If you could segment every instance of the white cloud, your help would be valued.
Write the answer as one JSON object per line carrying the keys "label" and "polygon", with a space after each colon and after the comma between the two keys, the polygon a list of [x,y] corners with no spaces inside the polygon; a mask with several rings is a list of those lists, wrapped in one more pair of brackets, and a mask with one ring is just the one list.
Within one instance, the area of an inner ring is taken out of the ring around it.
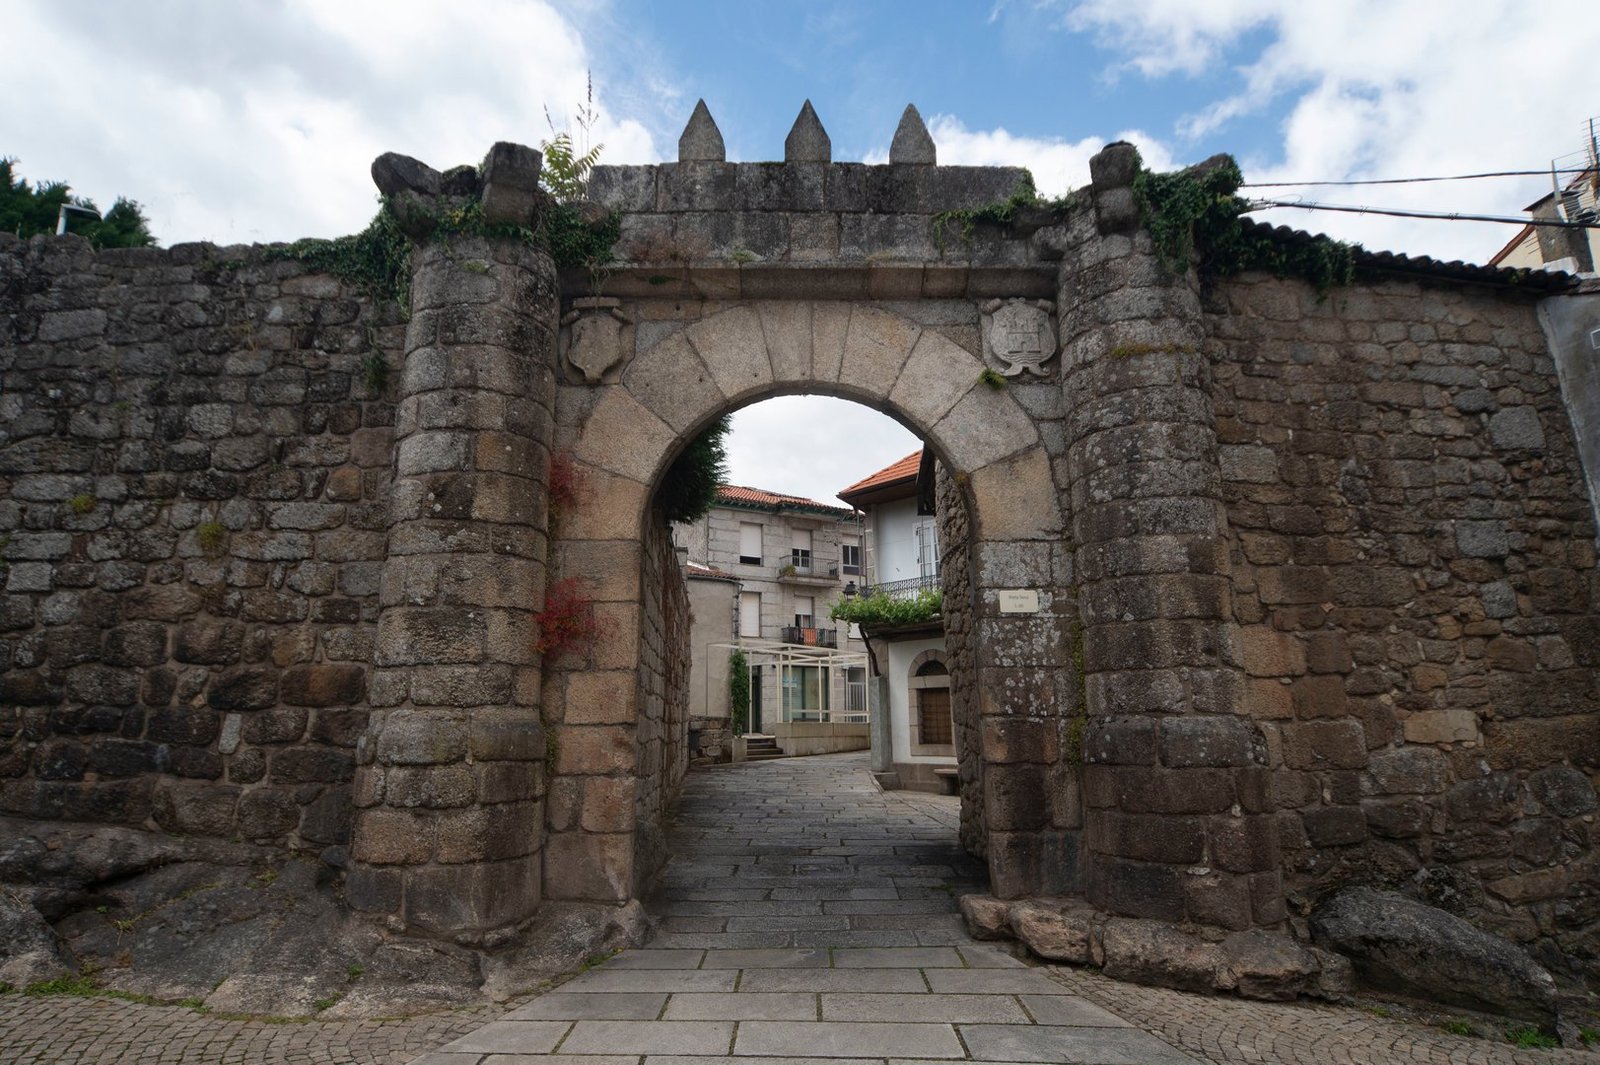
{"label": "white cloud", "polygon": [[[1141,130],[1128,130],[1106,137],[1092,137],[1073,142],[1057,138],[1039,138],[1015,135],[1002,128],[991,130],[969,130],[958,117],[936,114],[928,124],[941,164],[984,166],[1025,166],[1031,171],[1040,194],[1048,197],[1061,196],[1089,182],[1088,160],[1111,141],[1124,140],[1137,145],[1147,167],[1157,170],[1171,170],[1176,165],[1168,145]],[[888,160],[886,150],[877,162]]]}
{"label": "white cloud", "polygon": [[919,437],[884,414],[854,402],[823,396],[790,396],[771,399],[736,411],[729,440],[729,483],[804,496],[833,505],[843,505],[835,496],[842,489],[904,457],[921,446]]}
{"label": "white cloud", "polygon": [[[282,4],[92,3],[76,5],[70,16],[43,2],[8,7],[8,60],[0,66],[0,150],[20,159],[19,172],[31,179],[63,178],[105,206],[118,194],[139,199],[162,243],[204,239],[227,243],[338,235],[362,228],[375,210],[375,191],[364,176],[374,156],[396,150],[441,167],[477,161],[495,139],[534,144],[550,134],[543,112],[547,104],[558,122],[584,96],[590,55],[580,32],[566,16],[538,0],[455,0],[451,3],[289,0]],[[595,84],[601,116],[595,131],[609,161],[644,161],[658,157],[651,135],[640,122],[607,113],[607,85]]]}
{"label": "white cloud", "polygon": [[[1198,74],[1225,62],[1242,62],[1243,90],[1197,104],[1175,124],[1182,137],[1224,134],[1242,120],[1288,106],[1276,149],[1240,160],[1250,181],[1420,176],[1539,167],[1581,147],[1580,123],[1600,106],[1600,23],[1591,18],[1550,18],[1533,8],[1503,0],[1375,0],[1321,5],[1282,0],[1203,2],[1192,0],[1089,0],[1071,5],[1063,20],[1069,29],[1091,33],[1117,55],[1116,69],[1132,68],[1149,77]],[[1275,222],[1327,232],[1374,247],[1482,262],[1516,231],[1510,226],[1279,210],[1266,215]],[[1546,178],[1424,185],[1267,190],[1304,199],[1423,210],[1513,214],[1549,188]],[[1250,56],[1229,53],[1265,34],[1268,41]]]}

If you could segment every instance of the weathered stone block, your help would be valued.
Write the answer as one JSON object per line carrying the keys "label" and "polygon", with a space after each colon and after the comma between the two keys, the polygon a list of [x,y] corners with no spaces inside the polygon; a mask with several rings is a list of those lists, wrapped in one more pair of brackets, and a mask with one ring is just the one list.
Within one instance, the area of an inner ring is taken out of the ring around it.
{"label": "weathered stone block", "polygon": [[277,675],[273,670],[259,667],[246,667],[225,671],[215,676],[207,688],[206,699],[208,705],[219,710],[239,711],[263,709],[277,702]]}
{"label": "weathered stone block", "polygon": [[284,672],[281,679],[280,696],[283,702],[296,706],[321,707],[359,704],[364,700],[366,689],[366,671],[362,666],[345,664],[295,665]]}
{"label": "weathered stone block", "polygon": [[968,933],[978,940],[1002,940],[1011,938],[1012,932],[1009,916],[1010,905],[991,896],[975,894],[966,894],[957,899]]}
{"label": "weathered stone block", "polygon": [[1105,974],[1126,981],[1209,993],[1228,989],[1233,981],[1222,949],[1158,921],[1113,919],[1106,922],[1102,935]]}
{"label": "weathered stone block", "polygon": [[1359,722],[1351,720],[1295,722],[1283,726],[1283,760],[1288,767],[1301,770],[1362,768],[1367,764],[1368,756],[1364,732]]}
{"label": "weathered stone block", "polygon": [[631,897],[633,888],[633,847],[631,834],[589,834],[578,832],[554,833],[547,839],[543,854],[544,866],[544,893],[548,898],[613,902],[619,902]]}
{"label": "weathered stone block", "polygon": [[382,723],[375,754],[380,763],[395,765],[419,765],[449,763],[463,760],[467,751],[467,728],[463,722],[451,718],[411,711],[398,711],[388,715]]}

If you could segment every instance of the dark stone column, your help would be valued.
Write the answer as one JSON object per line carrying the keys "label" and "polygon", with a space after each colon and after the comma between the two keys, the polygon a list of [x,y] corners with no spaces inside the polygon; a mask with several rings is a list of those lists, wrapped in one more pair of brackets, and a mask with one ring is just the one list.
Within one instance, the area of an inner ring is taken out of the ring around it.
{"label": "dark stone column", "polygon": [[540,721],[541,677],[533,621],[545,587],[548,482],[558,304],[557,272],[548,254],[514,241],[459,236],[423,243],[414,254],[412,309],[397,415],[395,469],[372,689],[373,722],[361,744],[355,794],[357,813],[347,894],[355,909],[390,915],[391,924],[472,939],[531,917],[541,898],[546,744]]}
{"label": "dark stone column", "polygon": [[1077,214],[1066,243],[1060,298],[1068,420],[1067,462],[1072,535],[1076,548],[1088,717],[1083,739],[1088,897],[1109,912],[1238,928],[1275,923],[1285,916],[1263,741],[1252,721],[1239,715],[1242,677],[1231,652],[1231,593],[1217,444],[1198,288],[1193,270],[1174,275],[1159,262],[1142,227],[1131,187],[1138,159],[1131,146],[1116,143],[1092,160],[1094,211]]}

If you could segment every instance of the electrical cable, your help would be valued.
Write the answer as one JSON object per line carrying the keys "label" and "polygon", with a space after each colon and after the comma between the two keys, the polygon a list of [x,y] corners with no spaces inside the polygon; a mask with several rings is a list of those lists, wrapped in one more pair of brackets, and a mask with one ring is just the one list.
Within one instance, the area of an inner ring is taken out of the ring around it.
{"label": "electrical cable", "polygon": [[1258,182],[1244,182],[1238,187],[1247,188],[1305,186],[1345,186],[1386,185],[1452,181],[1507,177],[1542,176],[1557,174],[1582,174],[1592,171],[1593,167],[1529,170],[1515,170],[1441,176],[1353,180]]}
{"label": "electrical cable", "polygon": [[1285,208],[1328,211],[1359,214],[1369,214],[1437,220],[1493,222],[1551,228],[1574,229],[1600,229],[1600,222],[1580,222],[1455,212],[1427,212],[1353,205],[1330,204],[1300,201],[1256,200],[1250,202],[1247,210],[1258,210],[1268,208]]}

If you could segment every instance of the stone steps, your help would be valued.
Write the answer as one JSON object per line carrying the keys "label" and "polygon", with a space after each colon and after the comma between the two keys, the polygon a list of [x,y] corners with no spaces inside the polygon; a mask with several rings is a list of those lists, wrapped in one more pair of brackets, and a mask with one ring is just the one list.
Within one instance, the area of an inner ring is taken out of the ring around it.
{"label": "stone steps", "polygon": [[746,735],[746,746],[747,760],[751,761],[777,759],[785,757],[785,752],[776,745],[775,737],[756,735]]}

